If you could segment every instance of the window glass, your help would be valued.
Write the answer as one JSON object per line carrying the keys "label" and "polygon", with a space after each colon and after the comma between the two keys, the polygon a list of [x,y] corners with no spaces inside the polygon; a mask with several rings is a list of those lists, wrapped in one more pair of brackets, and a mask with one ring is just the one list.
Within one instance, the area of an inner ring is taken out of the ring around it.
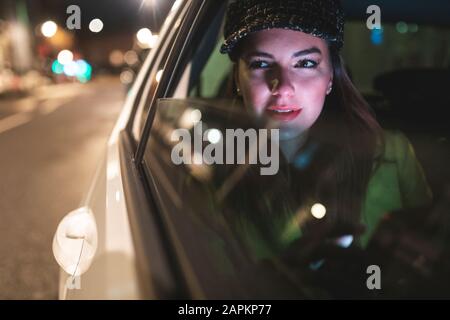
{"label": "window glass", "polygon": [[450,27],[436,26],[409,22],[383,23],[382,29],[369,30],[364,22],[352,21],[346,24],[346,43],[343,53],[349,69],[355,83],[363,93],[374,93],[378,89],[375,83],[380,76],[395,71],[405,69],[447,69],[450,65]]}
{"label": "window glass", "polygon": [[[279,124],[303,114],[294,110],[265,110],[262,116],[237,93],[233,75],[233,63],[218,51],[223,39],[224,4],[209,7],[191,31],[195,35],[191,45],[180,53],[183,62],[169,91],[171,95],[158,101],[144,156],[144,166],[161,214],[171,223],[172,234],[208,297],[223,298],[393,298],[450,296],[450,288],[443,280],[450,276],[450,252],[447,245],[450,234],[448,214],[450,208],[449,133],[441,120],[445,102],[414,86],[434,84],[440,88],[448,80],[448,41],[448,33],[437,34],[435,40],[428,40],[427,30],[442,30],[437,27],[419,26],[419,31],[402,40],[395,27],[386,25],[384,42],[371,50],[373,43],[363,21],[348,23],[344,56],[349,75],[368,103],[368,108],[356,94],[352,103],[365,106],[366,113],[351,113],[352,121],[339,114],[336,106],[352,107],[339,100],[336,86],[326,98],[323,110],[306,134],[287,139],[284,134],[292,132]],[[370,274],[381,273],[382,290],[369,286]],[[382,130],[374,123],[373,112]],[[308,83],[295,89],[306,90]],[[421,48],[422,40],[431,42]],[[440,98],[449,90],[441,90]],[[270,83],[271,73],[265,75]],[[365,11],[359,15],[365,19]]]}
{"label": "window glass", "polygon": [[[162,28],[160,42],[155,52],[150,52],[152,62],[150,66],[149,74],[142,83],[139,89],[139,94],[135,104],[138,103],[136,107],[136,115],[133,120],[133,134],[136,140],[140,139],[142,129],[157,86],[162,76],[163,68],[165,64],[166,60],[175,40],[177,32],[184,15],[181,13],[185,11],[178,9],[177,11],[172,11]],[[187,3],[184,7],[185,8],[189,7]]]}

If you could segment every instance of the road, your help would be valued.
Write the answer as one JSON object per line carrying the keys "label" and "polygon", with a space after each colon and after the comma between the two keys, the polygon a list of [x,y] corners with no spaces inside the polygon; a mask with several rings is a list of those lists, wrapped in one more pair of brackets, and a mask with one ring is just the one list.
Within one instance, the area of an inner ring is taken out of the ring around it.
{"label": "road", "polygon": [[102,78],[87,84],[64,84],[48,86],[35,91],[32,95],[20,98],[0,100],[0,177],[0,299],[57,299],[58,266],[52,255],[52,238],[60,219],[68,212],[78,207],[82,198],[87,191],[96,167],[124,100],[125,92],[117,78]]}

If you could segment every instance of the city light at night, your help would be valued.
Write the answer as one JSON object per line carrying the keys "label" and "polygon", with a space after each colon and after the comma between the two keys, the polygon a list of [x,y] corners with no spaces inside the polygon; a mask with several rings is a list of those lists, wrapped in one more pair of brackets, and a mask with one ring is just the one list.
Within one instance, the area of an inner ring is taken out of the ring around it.
{"label": "city light at night", "polygon": [[56,33],[58,28],[56,23],[52,21],[47,21],[41,25],[41,31],[44,36],[49,38],[54,36]]}

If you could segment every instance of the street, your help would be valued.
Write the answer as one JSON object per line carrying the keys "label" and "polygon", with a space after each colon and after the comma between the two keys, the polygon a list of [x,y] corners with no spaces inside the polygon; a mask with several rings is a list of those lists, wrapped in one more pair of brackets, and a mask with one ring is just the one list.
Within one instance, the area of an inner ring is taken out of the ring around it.
{"label": "street", "polygon": [[64,215],[78,207],[87,190],[125,97],[125,91],[117,77],[103,77],[86,84],[74,83],[51,85],[37,89],[28,97],[0,99],[0,212],[1,216],[0,231],[1,236],[0,255],[0,299],[57,299],[59,268],[52,255],[52,241],[57,225]]}

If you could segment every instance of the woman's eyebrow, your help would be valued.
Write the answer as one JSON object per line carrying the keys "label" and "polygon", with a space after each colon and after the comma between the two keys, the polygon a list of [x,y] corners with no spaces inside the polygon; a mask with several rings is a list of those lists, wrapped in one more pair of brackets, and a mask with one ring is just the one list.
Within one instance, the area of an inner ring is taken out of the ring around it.
{"label": "woman's eyebrow", "polygon": [[[322,54],[321,50],[319,48],[315,47],[312,47],[310,48],[295,52],[292,56],[293,58],[297,58],[297,57],[314,53]],[[245,55],[247,57],[245,58],[254,57],[264,57],[272,59],[274,59],[274,56],[266,52],[260,51],[252,51]]]}
{"label": "woman's eyebrow", "polygon": [[319,48],[315,47],[311,47],[311,48],[299,51],[294,53],[292,57],[295,58],[300,56],[307,55],[313,53],[323,54]]}

